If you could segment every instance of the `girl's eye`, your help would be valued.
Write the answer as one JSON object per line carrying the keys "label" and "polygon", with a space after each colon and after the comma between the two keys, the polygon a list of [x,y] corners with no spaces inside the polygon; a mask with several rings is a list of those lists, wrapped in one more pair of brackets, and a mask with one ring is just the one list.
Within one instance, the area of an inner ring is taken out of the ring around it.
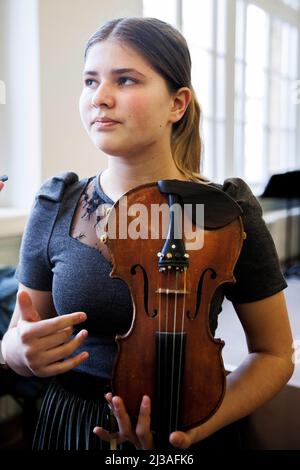
{"label": "girl's eye", "polygon": [[[85,85],[89,87],[92,86],[90,85],[95,81],[92,79],[88,79],[84,80]],[[90,83],[91,81],[92,83]]]}
{"label": "girl's eye", "polygon": [[119,84],[124,85],[131,85],[135,83],[137,83],[137,81],[131,78],[127,77],[123,76],[125,77],[119,77],[118,82]]}
{"label": "girl's eye", "polygon": [[[117,82],[118,82],[119,85],[131,85],[137,83],[137,80],[127,77],[123,76],[125,77],[119,77]],[[85,86],[90,87],[92,87],[95,82],[95,80],[91,79],[85,79],[84,82]]]}

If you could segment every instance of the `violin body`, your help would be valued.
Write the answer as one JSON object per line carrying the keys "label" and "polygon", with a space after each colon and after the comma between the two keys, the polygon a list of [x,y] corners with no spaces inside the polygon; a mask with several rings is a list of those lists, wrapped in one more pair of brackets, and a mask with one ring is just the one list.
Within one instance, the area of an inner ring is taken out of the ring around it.
{"label": "violin body", "polygon": [[[159,270],[158,259],[168,236],[167,229],[161,226],[155,231],[157,238],[153,238],[153,225],[150,218],[152,204],[168,204],[167,195],[160,192],[156,183],[141,186],[125,194],[127,206],[141,204],[148,208],[149,218],[142,228],[144,238],[134,239],[107,236],[106,243],[112,260],[113,268],[110,277],[122,279],[130,289],[133,305],[133,315],[131,327],[125,335],[116,337],[118,349],[113,369],[112,384],[113,394],[122,397],[133,424],[137,421],[140,405],[143,395],[149,395],[152,406],[152,428],[157,434],[160,441],[167,440],[168,434],[175,430],[186,430],[202,423],[215,413],[222,401],[225,391],[226,377],[221,352],[225,342],[212,337],[209,326],[209,313],[212,297],[217,287],[226,282],[234,282],[233,270],[241,249],[243,236],[242,218],[238,217],[225,226],[214,230],[199,228],[192,222],[192,230],[204,230],[204,246],[200,249],[185,250],[184,257],[188,258],[188,267],[183,270],[171,268]],[[114,214],[110,214],[107,223],[118,220],[124,196],[114,206]],[[177,241],[172,239],[173,258],[175,259]],[[134,222],[136,215],[128,216],[127,227]]]}

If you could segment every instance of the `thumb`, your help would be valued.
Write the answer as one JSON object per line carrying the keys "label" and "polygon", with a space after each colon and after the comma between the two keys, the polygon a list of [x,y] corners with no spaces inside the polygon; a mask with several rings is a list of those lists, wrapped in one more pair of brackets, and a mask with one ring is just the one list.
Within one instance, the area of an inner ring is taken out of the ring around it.
{"label": "thumb", "polygon": [[41,320],[40,316],[37,311],[37,310],[34,309],[31,298],[27,292],[26,291],[22,291],[17,294],[17,300],[18,302],[22,320],[30,322],[33,322]]}
{"label": "thumb", "polygon": [[174,431],[176,432],[171,433],[170,438],[170,443],[175,447],[181,448],[184,449],[188,448],[191,444],[191,440],[188,434],[184,432],[178,431]]}

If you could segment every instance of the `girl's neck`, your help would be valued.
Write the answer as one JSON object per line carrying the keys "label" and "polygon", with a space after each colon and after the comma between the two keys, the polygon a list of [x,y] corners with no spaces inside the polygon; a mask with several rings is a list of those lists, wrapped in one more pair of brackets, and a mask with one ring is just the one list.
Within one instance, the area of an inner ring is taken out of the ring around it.
{"label": "girl's neck", "polygon": [[171,179],[186,180],[185,176],[176,166],[170,153],[163,158],[160,156],[153,156],[146,159],[144,157],[140,160],[134,157],[133,159],[118,157],[108,157],[108,168],[101,173],[101,179],[100,183],[103,190],[111,199],[115,201],[121,197],[126,192],[142,184],[157,181],[163,179]]}

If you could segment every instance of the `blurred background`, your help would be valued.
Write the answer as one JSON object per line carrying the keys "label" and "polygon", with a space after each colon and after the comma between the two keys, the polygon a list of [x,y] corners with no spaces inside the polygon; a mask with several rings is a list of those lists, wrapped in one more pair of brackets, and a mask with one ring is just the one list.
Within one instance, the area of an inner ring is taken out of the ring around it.
{"label": "blurred background", "polygon": [[[106,166],[106,156],[94,147],[81,124],[78,107],[82,84],[83,51],[88,38],[106,20],[124,16],[152,16],[167,21],[179,29],[187,39],[192,57],[192,79],[203,113],[201,128],[204,144],[202,172],[217,183],[236,175],[246,180],[263,207],[265,220],[273,237],[288,284],[286,294],[295,342],[296,371],[284,390],[270,402],[245,420],[245,446],[257,449],[300,449],[300,168],[300,0],[109,0],[4,0],[0,0],[0,174],[7,174],[10,178],[0,196],[0,339],[5,331],[14,305],[16,285],[14,275],[22,233],[37,189],[46,178],[65,170],[75,171],[82,177],[94,175]],[[0,370],[0,448],[28,448],[46,381],[16,377],[11,371]],[[230,304],[225,302],[217,334],[226,341],[223,357],[228,371],[239,365],[247,351],[244,334]]]}

